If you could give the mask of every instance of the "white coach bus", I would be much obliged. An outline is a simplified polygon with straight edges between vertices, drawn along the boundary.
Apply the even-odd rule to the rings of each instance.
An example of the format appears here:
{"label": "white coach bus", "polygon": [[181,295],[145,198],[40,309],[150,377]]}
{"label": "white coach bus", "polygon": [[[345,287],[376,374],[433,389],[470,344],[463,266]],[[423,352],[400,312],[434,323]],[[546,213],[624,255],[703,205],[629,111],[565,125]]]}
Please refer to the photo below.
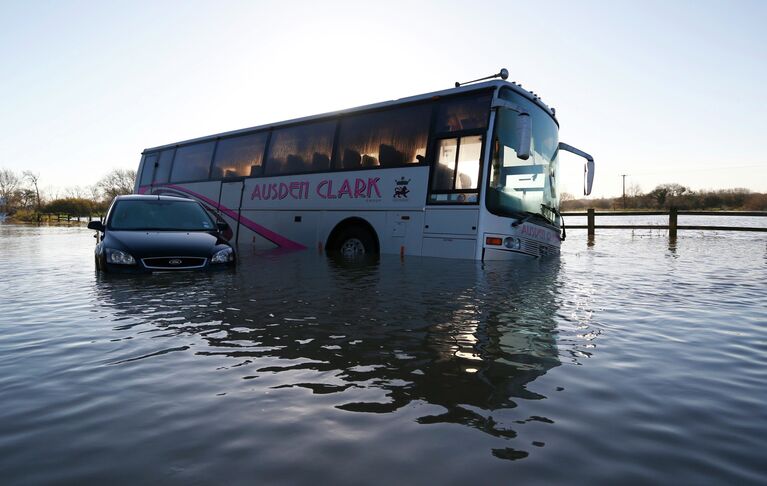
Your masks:
{"label": "white coach bus", "polygon": [[557,253],[564,233],[559,208],[558,173],[560,151],[568,151],[584,157],[584,194],[590,194],[594,171],[594,160],[586,153],[558,141],[558,124],[554,112],[539,97],[506,80],[506,70],[494,76],[504,79],[481,82],[397,100],[204,137],[144,150],[137,174],[135,193],[179,195],[196,199],[227,221],[231,229],[226,235],[234,245],[297,250],[311,248],[351,255],[381,253],[489,260]]}

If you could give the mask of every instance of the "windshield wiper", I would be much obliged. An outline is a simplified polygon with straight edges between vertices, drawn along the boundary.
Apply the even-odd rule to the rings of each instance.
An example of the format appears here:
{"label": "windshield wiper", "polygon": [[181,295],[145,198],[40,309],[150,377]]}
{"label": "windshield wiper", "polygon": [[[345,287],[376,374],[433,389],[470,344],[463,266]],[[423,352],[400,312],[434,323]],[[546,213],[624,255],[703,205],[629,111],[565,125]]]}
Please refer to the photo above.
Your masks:
{"label": "windshield wiper", "polygon": [[518,213],[519,215],[518,219],[510,225],[513,227],[519,226],[519,225],[523,224],[528,221],[532,218],[539,215],[537,215],[537,214],[529,211],[525,211],[525,212]]}
{"label": "windshield wiper", "polygon": [[[564,241],[566,238],[566,229],[564,219],[561,214],[555,207],[549,206],[545,204],[541,204],[542,209],[545,209],[551,212],[560,218],[562,230],[561,241]],[[544,218],[548,221],[554,226],[556,226],[553,222],[543,215],[540,216]]]}
{"label": "windshield wiper", "polygon": [[[550,225],[556,227],[556,223],[541,213],[537,213],[529,211],[522,212],[515,212],[514,217],[518,218],[515,222],[511,223],[511,227],[516,227],[534,218],[541,219]],[[564,219],[559,211],[552,207],[541,203],[542,208],[550,211],[560,217],[562,234],[561,237],[561,241],[564,241],[566,237],[566,231]]]}
{"label": "windshield wiper", "polygon": [[554,222],[541,213],[536,213],[529,211],[525,211],[519,214],[524,215],[512,224],[512,228],[518,226],[534,218],[541,219],[552,226],[556,226]]}
{"label": "windshield wiper", "polygon": [[[540,213],[535,213],[531,211],[525,211],[518,214],[525,216],[511,223],[512,228],[529,221],[534,218],[542,219],[552,226],[557,227],[556,223]],[[559,211],[552,207],[541,203],[541,207],[548,210],[557,215],[562,223],[562,235],[560,238],[563,242],[567,237],[567,231],[565,228],[565,219]]]}

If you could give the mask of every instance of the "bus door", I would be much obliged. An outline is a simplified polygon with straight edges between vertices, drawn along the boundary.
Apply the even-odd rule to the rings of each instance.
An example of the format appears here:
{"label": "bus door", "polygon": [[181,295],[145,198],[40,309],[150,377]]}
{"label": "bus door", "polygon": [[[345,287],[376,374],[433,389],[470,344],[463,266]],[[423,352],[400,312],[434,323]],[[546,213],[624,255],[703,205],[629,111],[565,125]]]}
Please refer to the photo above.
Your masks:
{"label": "bus door", "polygon": [[244,179],[233,181],[225,181],[221,183],[219,199],[219,214],[229,225],[231,229],[231,235],[226,234],[230,243],[237,244],[240,232],[239,223],[241,213],[242,197],[244,185]]}
{"label": "bus door", "polygon": [[422,255],[452,258],[474,258],[478,231],[479,203],[479,188],[483,135],[467,131],[435,139],[433,152],[435,157],[432,167],[429,189],[428,202],[424,216],[424,240],[422,250]]}

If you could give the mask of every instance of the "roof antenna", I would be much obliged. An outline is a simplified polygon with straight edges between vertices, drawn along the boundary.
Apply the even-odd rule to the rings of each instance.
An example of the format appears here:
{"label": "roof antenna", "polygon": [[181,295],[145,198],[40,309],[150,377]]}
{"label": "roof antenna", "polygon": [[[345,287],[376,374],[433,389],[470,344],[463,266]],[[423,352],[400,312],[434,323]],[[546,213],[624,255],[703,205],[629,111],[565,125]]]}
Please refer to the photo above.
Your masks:
{"label": "roof antenna", "polygon": [[462,83],[455,82],[455,88],[459,87],[463,85],[476,82],[495,78],[499,77],[503,80],[507,79],[509,74],[507,68],[502,68],[499,73],[493,75]]}

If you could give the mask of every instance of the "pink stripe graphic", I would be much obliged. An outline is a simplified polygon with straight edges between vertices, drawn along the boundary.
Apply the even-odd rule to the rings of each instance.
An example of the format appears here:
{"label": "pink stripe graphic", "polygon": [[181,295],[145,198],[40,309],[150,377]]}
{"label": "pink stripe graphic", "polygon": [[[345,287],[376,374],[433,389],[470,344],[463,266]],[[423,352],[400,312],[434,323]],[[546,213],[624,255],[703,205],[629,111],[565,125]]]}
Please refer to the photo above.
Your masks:
{"label": "pink stripe graphic", "polygon": [[[210,206],[215,208],[241,224],[251,230],[282,248],[292,250],[302,250],[307,248],[305,246],[282,236],[266,228],[228,208],[200,194],[195,193],[185,188],[175,185],[170,184],[156,187],[161,188],[167,188],[188,194],[204,202]],[[139,188],[139,195],[147,192],[150,186],[144,186]]]}

